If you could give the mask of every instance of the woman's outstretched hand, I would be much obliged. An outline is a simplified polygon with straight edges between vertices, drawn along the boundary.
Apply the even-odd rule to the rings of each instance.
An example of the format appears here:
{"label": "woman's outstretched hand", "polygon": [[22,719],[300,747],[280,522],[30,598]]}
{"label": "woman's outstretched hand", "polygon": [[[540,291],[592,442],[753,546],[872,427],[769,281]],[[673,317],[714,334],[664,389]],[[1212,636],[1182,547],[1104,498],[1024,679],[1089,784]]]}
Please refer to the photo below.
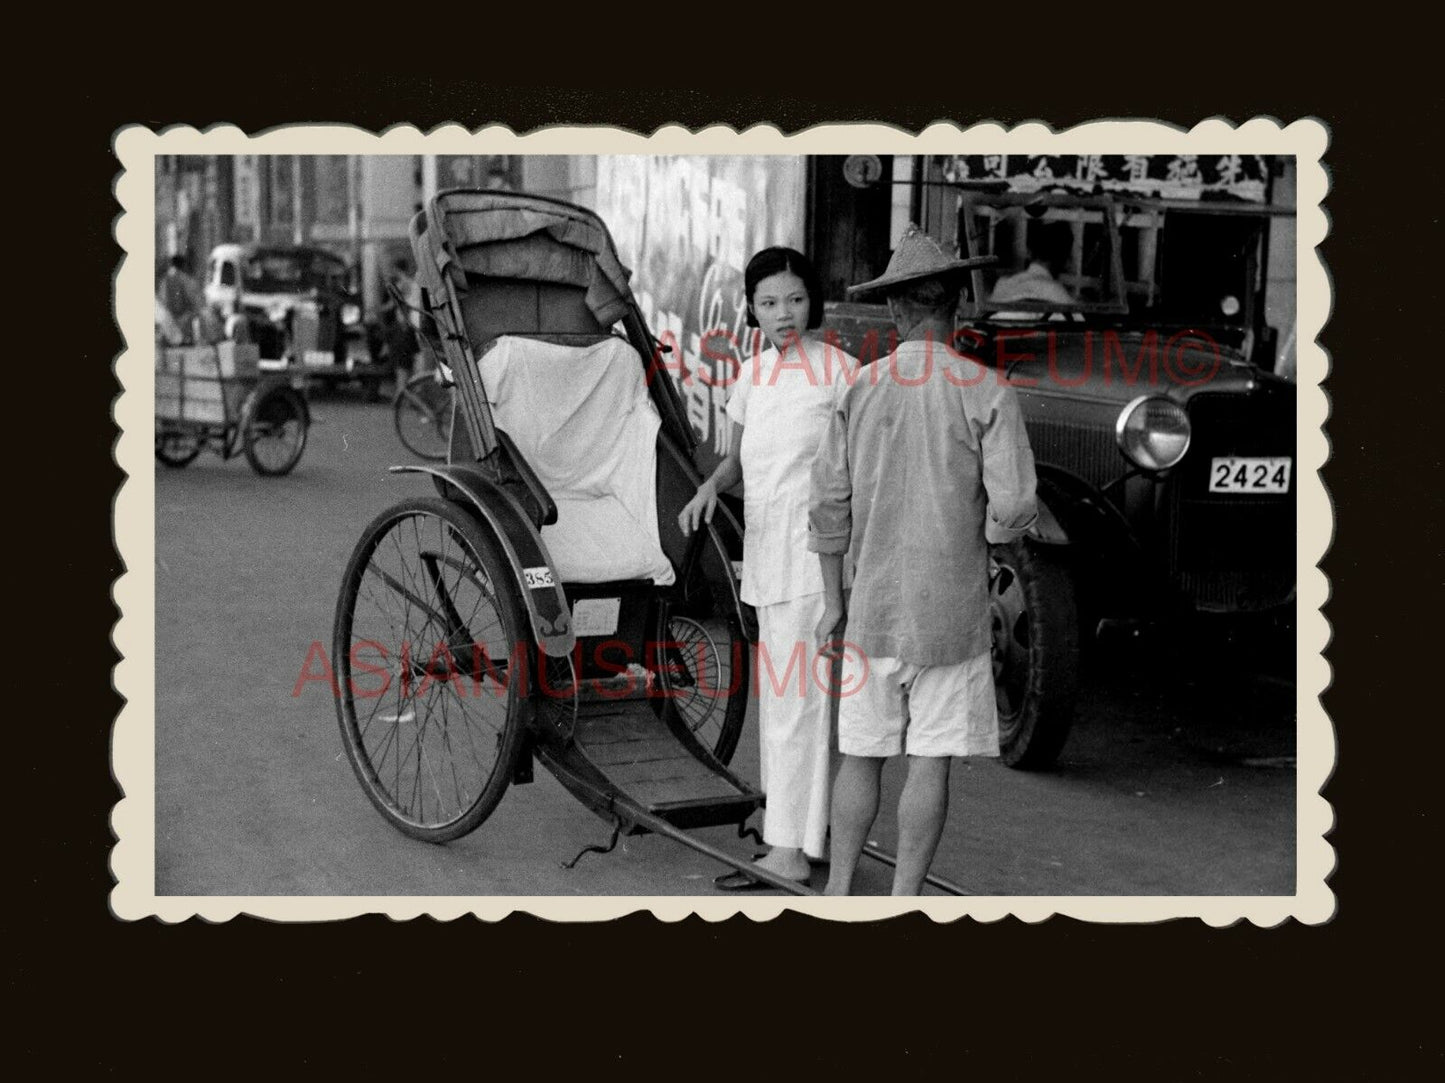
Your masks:
{"label": "woman's outstretched hand", "polygon": [[704,522],[711,523],[718,498],[716,486],[711,479],[704,481],[693,498],[678,515],[678,525],[685,535],[691,535]]}

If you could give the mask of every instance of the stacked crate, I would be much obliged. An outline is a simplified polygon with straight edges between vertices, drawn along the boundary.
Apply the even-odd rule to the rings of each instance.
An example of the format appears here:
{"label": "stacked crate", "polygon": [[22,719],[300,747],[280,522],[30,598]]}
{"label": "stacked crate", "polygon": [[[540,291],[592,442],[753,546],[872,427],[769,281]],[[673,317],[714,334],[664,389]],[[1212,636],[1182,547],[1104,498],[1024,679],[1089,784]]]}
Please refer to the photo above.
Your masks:
{"label": "stacked crate", "polygon": [[213,346],[158,348],[156,375],[156,415],[158,419],[213,424],[223,424],[237,418],[241,403],[259,375],[259,348],[253,344],[225,342]]}

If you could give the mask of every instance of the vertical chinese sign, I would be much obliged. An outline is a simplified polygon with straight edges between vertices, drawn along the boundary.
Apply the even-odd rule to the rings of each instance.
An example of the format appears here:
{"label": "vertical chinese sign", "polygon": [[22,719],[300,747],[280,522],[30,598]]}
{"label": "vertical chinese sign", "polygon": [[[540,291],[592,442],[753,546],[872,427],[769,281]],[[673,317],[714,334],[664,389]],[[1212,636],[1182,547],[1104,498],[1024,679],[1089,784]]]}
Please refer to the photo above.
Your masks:
{"label": "vertical chinese sign", "polygon": [[622,261],[633,271],[632,286],[649,327],[673,351],[660,361],[677,383],[689,421],[700,442],[698,461],[706,472],[727,452],[732,432],[724,411],[728,393],[753,345],[746,319],[743,272],[750,255],[771,244],[802,248],[805,234],[805,161],[799,156],[741,157],[605,156],[598,158],[597,209],[615,239]]}
{"label": "vertical chinese sign", "polygon": [[260,176],[257,155],[239,155],[235,160],[233,175],[234,209],[233,215],[234,233],[232,239],[241,242],[253,242],[259,239],[260,229]]}

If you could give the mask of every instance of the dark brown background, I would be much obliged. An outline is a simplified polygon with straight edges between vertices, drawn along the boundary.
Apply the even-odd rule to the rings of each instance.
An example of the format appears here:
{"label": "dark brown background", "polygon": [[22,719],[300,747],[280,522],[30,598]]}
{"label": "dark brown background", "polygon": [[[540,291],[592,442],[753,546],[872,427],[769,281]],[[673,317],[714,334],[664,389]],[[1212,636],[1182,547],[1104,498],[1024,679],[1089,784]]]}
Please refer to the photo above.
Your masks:
{"label": "dark brown background", "polygon": [[[13,794],[11,892],[29,911],[11,930],[12,988],[31,1009],[11,1043],[36,1064],[208,1071],[249,1066],[270,1073],[332,1071],[357,1051],[379,1068],[394,1057],[417,1082],[447,1071],[554,1074],[570,1055],[634,1071],[649,1052],[673,1075],[745,1072],[780,1053],[802,1068],[886,1059],[900,1075],[931,1059],[955,1078],[990,1061],[1008,1078],[1094,1059],[1111,1074],[1275,1076],[1328,1067],[1330,1078],[1408,1076],[1441,1054],[1423,1013],[1435,972],[1422,953],[1436,904],[1429,887],[1440,846],[1426,819],[1436,794],[1438,710],[1423,651],[1439,641],[1435,610],[1441,566],[1439,453],[1440,361],[1427,329],[1438,306],[1438,261],[1424,262],[1435,193],[1400,199],[1400,177],[1383,163],[1428,158],[1423,132],[1441,121],[1366,101],[1357,78],[1257,79],[1252,77],[1175,80],[1172,94],[1141,74],[1118,92],[1081,79],[1055,90],[1044,76],[955,82],[899,99],[901,79],[852,79],[825,103],[765,89],[731,98],[674,87],[593,91],[501,87],[438,79],[413,84],[362,73],[293,80],[276,67],[242,82],[128,74],[72,85],[51,119],[45,177],[15,216],[42,228],[11,251],[43,313],[12,353],[12,396],[25,372],[62,401],[24,445],[21,474],[37,478],[40,502],[11,505],[24,556],[10,558],[16,581],[53,576],[60,586],[12,609],[12,619],[63,649],[12,652],[12,658],[82,663],[12,670],[40,695],[38,711],[18,707],[11,721]],[[1332,355],[1329,486],[1339,522],[1330,557],[1333,687],[1324,699],[1342,744],[1338,768],[1325,793],[1337,808],[1338,916],[1324,927],[1211,929],[1191,920],[1160,927],[1094,926],[1070,922],[935,925],[923,918],[841,927],[790,914],[769,924],[661,926],[644,914],[609,925],[553,926],[522,916],[495,926],[372,919],[324,925],[122,923],[109,916],[109,727],[120,703],[110,686],[110,585],[120,566],[110,542],[111,501],[121,475],[109,457],[117,332],[111,319],[113,132],[127,122],[235,122],[251,133],[288,120],[342,120],[367,126],[503,119],[517,132],[552,123],[775,123],[787,131],[825,120],[885,120],[914,131],[937,118],[1048,119],[1056,128],[1102,116],[1150,116],[1187,126],[1212,115],[1320,116],[1332,129],[1330,215],[1335,230],[1323,248],[1338,297],[1322,340]],[[778,1036],[777,1010],[798,1020]]]}

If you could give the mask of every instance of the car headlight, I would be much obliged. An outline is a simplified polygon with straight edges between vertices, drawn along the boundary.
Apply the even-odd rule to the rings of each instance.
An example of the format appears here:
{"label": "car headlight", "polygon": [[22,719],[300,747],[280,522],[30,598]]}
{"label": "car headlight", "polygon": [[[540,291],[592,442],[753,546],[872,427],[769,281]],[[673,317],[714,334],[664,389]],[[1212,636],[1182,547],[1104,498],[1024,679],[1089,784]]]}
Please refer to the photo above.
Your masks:
{"label": "car headlight", "polygon": [[347,303],[342,306],[341,311],[341,320],[344,326],[352,326],[360,322],[361,318],[361,310],[358,305],[351,303]]}
{"label": "car headlight", "polygon": [[1161,471],[1176,465],[1185,455],[1191,439],[1191,427],[1185,411],[1176,403],[1164,397],[1144,395],[1134,399],[1123,408],[1116,422],[1116,439],[1123,454],[1134,464],[1148,471]]}

